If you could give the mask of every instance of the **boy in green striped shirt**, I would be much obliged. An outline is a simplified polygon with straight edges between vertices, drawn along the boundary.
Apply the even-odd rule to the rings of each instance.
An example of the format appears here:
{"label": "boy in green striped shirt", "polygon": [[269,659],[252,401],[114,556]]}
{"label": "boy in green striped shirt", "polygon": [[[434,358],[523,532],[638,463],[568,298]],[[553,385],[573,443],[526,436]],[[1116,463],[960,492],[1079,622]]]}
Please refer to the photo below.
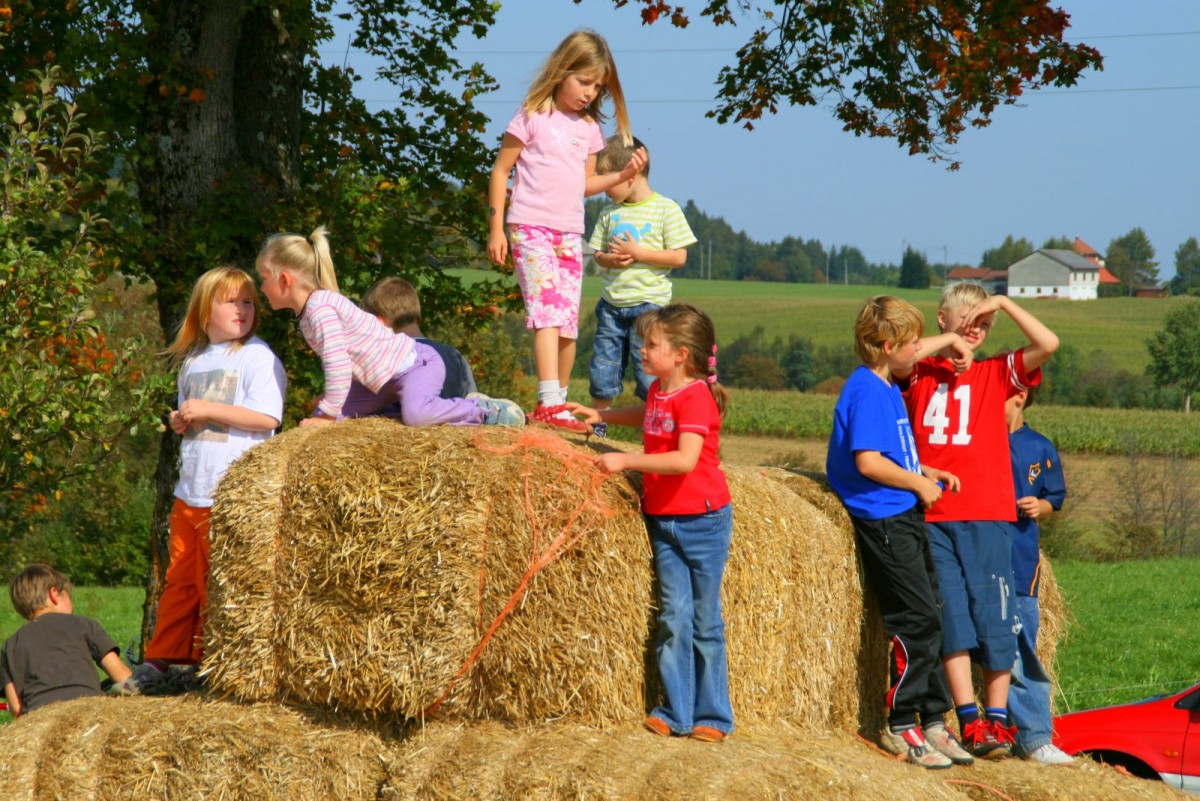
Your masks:
{"label": "boy in green striped shirt", "polygon": [[[597,328],[590,370],[591,408],[608,409],[623,390],[622,380],[628,363],[633,362],[637,396],[645,402],[653,377],[642,372],[641,343],[634,324],[640,313],[671,303],[670,270],[685,266],[688,247],[697,241],[677,203],[655,192],[648,183],[650,163],[648,151],[646,165],[635,177],[616,185],[606,192],[612,203],[601,211],[589,241],[603,286],[602,296],[596,307]],[[638,149],[646,146],[636,138],[626,145],[620,135],[610,137],[597,157],[596,174],[619,172]],[[601,426],[594,426],[594,434],[605,436]]]}

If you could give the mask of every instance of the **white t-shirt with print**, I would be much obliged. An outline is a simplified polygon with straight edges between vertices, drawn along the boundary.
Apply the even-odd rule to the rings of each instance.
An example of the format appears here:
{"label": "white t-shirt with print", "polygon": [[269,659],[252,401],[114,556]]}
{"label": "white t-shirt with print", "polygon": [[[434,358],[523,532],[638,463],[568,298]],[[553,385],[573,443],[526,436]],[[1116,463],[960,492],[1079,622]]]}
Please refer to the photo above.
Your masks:
{"label": "white t-shirt with print", "polygon": [[[187,357],[181,365],[177,380],[179,404],[192,398],[235,405],[282,420],[286,379],[283,365],[267,344],[254,336],[245,345],[237,348],[236,343],[211,344],[201,352]],[[218,484],[229,466],[248,449],[272,436],[274,431],[250,431],[209,423],[190,427],[183,437],[179,480],[175,488],[175,496],[191,507],[210,507]]]}

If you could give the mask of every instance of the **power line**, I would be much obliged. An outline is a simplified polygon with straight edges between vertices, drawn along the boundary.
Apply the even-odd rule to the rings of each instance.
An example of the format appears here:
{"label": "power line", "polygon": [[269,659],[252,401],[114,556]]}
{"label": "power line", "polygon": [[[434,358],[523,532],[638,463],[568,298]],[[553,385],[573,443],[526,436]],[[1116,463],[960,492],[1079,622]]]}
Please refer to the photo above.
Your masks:
{"label": "power line", "polygon": [[[1021,97],[1022,101],[1035,98],[1041,95],[1066,95],[1108,93],[1131,93],[1194,90],[1200,89],[1200,84],[1190,85],[1151,87],[1138,87],[1103,89],[1087,89],[1037,90]],[[693,99],[673,98],[657,99],[646,99],[626,98],[626,105],[642,105],[651,104],[660,105],[709,104],[717,102],[717,98]],[[475,105],[519,105],[522,100],[480,98],[473,101]],[[390,102],[395,98],[362,98],[362,102],[373,103]]]}
{"label": "power line", "polygon": [[[1064,37],[1070,41],[1091,41],[1102,40],[1189,36],[1200,35],[1200,30],[1193,31],[1176,31],[1084,36],[1084,35]],[[656,48],[612,49],[613,54],[678,53],[734,53],[739,49],[734,47],[716,48]],[[522,49],[516,50],[502,49],[500,50],[455,50],[456,54],[476,56],[483,55],[545,55],[545,49]],[[339,48],[318,48],[317,52],[341,54],[343,51]]]}

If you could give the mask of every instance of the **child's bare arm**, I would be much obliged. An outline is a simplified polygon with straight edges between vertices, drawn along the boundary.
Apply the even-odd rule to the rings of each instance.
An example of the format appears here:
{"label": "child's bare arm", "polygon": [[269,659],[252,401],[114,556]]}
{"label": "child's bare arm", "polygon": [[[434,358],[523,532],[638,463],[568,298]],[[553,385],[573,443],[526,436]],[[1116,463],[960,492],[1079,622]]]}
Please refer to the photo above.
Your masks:
{"label": "child's bare arm", "polygon": [[704,436],[693,432],[682,432],[679,437],[679,450],[656,454],[613,452],[601,454],[594,462],[599,469],[610,474],[625,470],[666,475],[676,475],[690,473],[698,462],[704,443]]}
{"label": "child's bare arm", "polygon": [[626,255],[620,255],[604,251],[595,251],[593,257],[596,263],[600,266],[607,269],[622,269],[629,266],[633,263],[634,259]]}
{"label": "child's bare arm", "polygon": [[645,148],[639,148],[633,155],[625,167],[619,172],[595,174],[596,155],[590,156],[586,163],[586,172],[585,195],[590,196],[604,192],[613,187],[636,176],[645,166],[647,159]]}
{"label": "child's bare arm", "polygon": [[679,268],[685,265],[687,257],[687,252],[685,248],[666,250],[656,250],[643,247],[627,233],[619,237],[614,237],[609,244],[609,252],[616,256],[627,256],[629,261],[635,261],[653,266],[669,268]]}
{"label": "child's bare arm", "polygon": [[993,295],[970,309],[964,317],[964,324],[969,326],[979,317],[998,310],[1004,311],[1013,321],[1029,341],[1030,345],[1023,347],[1023,360],[1026,371],[1032,371],[1044,364],[1059,347],[1059,338],[1032,314],[1004,295]]}
{"label": "child's bare arm", "polygon": [[4,692],[10,714],[15,718],[20,716],[22,712],[22,707],[19,695],[13,683],[9,682],[4,685]]}
{"label": "child's bare arm", "polygon": [[573,415],[580,416],[583,421],[590,424],[611,423],[638,428],[642,427],[645,414],[645,405],[618,408],[614,409],[598,410],[573,402],[568,402],[564,405]]}
{"label": "child's bare arm", "polygon": [[489,226],[488,255],[493,263],[503,264],[507,257],[508,243],[504,228],[505,201],[509,177],[524,146],[523,142],[511,134],[505,133],[489,182]]}
{"label": "child's bare arm", "polygon": [[923,475],[906,470],[877,451],[862,450],[854,452],[856,467],[863,476],[883,485],[914,492],[924,508],[928,508],[941,497],[942,491],[935,481]]}
{"label": "child's bare arm", "polygon": [[[973,352],[963,337],[956,333],[949,332],[921,338],[918,343],[917,358],[923,358],[934,355],[948,349],[950,353],[949,357],[957,373],[965,371],[972,361],[974,356]],[[897,370],[892,372],[893,379],[902,381],[908,378],[915,369],[915,365],[904,370]]]}
{"label": "child's bare arm", "polygon": [[100,665],[107,675],[115,682],[119,683],[124,681],[131,675],[131,671],[124,663],[119,655],[117,651],[111,651],[102,658]]}
{"label": "child's bare arm", "polygon": [[222,426],[242,429],[248,431],[269,431],[278,427],[280,421],[266,414],[236,405],[198,399],[189,399],[182,403],[178,411],[179,416],[190,425],[196,424],[215,423]]}
{"label": "child's bare arm", "polygon": [[1043,520],[1047,518],[1054,512],[1054,508],[1049,501],[1035,496],[1025,496],[1017,500],[1017,505],[1022,515],[1028,518]]}

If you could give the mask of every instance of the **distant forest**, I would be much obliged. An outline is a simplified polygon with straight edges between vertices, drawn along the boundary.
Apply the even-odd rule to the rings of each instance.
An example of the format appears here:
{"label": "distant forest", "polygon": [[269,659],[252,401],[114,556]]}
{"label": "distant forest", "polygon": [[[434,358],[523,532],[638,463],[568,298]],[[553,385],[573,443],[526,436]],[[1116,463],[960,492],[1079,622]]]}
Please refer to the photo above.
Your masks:
{"label": "distant forest", "polygon": [[[868,285],[898,285],[901,271],[899,265],[869,263],[859,249],[846,245],[826,246],[818,240],[789,236],[778,242],[762,243],[753,240],[743,231],[735,231],[723,218],[706,215],[690,199],[682,209],[698,242],[689,249],[687,265],[676,273],[679,277],[805,283],[844,283]],[[602,197],[588,200],[585,211],[585,230],[590,235],[597,217],[608,201]]]}

